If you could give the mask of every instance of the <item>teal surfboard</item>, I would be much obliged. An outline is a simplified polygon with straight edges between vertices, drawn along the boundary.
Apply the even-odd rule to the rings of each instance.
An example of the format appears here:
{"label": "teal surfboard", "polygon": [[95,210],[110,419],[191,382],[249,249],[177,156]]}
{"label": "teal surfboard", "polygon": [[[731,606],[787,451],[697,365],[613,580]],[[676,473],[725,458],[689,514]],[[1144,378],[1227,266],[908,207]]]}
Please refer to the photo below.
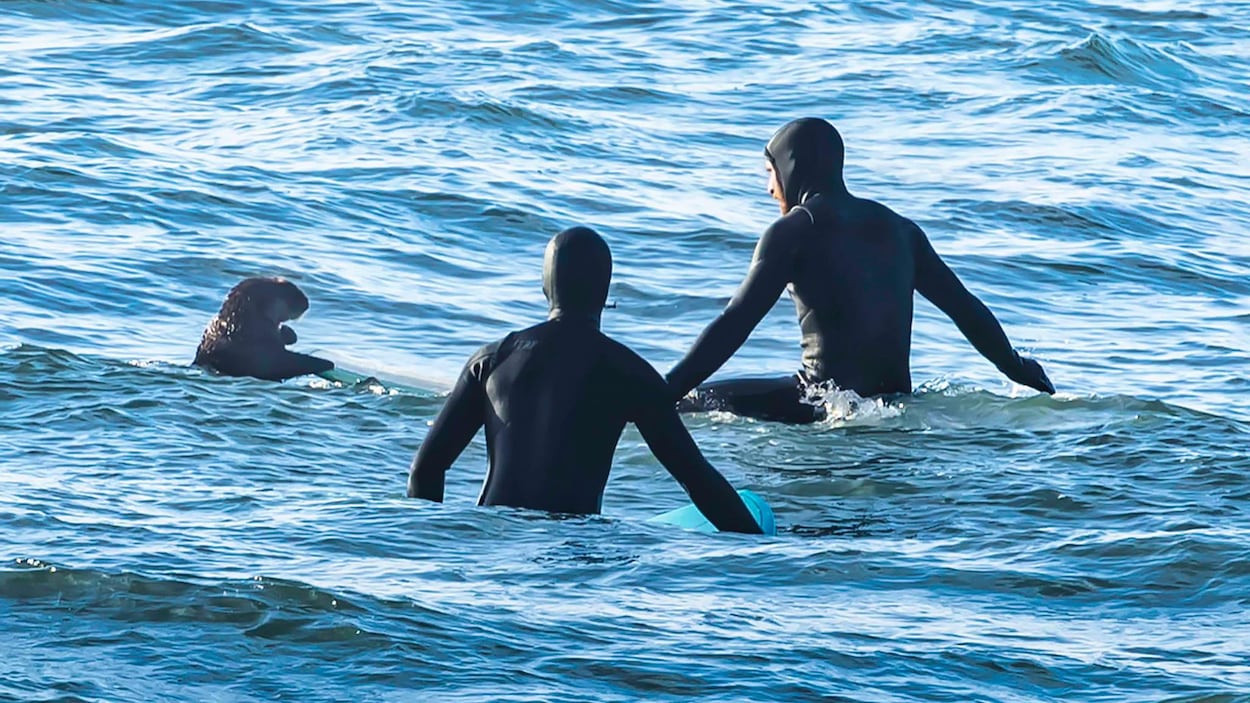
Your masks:
{"label": "teal surfboard", "polygon": [[350,386],[368,381],[379,382],[376,377],[364,375],[344,369],[335,368],[330,370],[315,374],[319,377],[329,381],[339,383]]}
{"label": "teal surfboard", "polygon": [[363,384],[375,384],[388,390],[419,395],[424,395],[429,393],[408,385],[380,379],[376,376],[363,374],[346,369],[336,368],[315,375],[327,381],[339,384],[345,387],[354,387]]}
{"label": "teal surfboard", "polygon": [[[651,518],[649,522],[669,524],[685,529],[710,533],[719,532],[695,506],[691,504],[684,507],[673,510]],[[752,491],[743,489],[737,491],[748,509],[756,520],[765,535],[776,535],[775,519],[772,509],[762,497]]]}

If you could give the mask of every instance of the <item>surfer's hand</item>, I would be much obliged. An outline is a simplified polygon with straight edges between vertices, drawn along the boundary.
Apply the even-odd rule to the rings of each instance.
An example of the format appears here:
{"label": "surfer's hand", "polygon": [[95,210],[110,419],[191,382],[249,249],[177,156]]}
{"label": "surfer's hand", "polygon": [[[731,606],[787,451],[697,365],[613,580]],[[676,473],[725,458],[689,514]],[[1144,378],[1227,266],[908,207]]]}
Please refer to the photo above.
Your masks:
{"label": "surfer's hand", "polygon": [[1017,375],[1013,376],[1012,380],[1047,394],[1055,394],[1055,388],[1040,364],[1033,359],[1020,357],[1020,369]]}
{"label": "surfer's hand", "polygon": [[279,336],[281,341],[284,346],[295,344],[298,338],[294,330],[290,327],[284,324],[279,326]]}

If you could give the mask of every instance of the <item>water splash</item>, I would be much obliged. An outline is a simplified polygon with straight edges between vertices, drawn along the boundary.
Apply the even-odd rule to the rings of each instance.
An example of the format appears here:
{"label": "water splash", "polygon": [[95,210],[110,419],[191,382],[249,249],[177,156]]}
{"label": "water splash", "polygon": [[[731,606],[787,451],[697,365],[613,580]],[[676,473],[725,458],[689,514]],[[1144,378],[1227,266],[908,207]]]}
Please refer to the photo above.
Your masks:
{"label": "water splash", "polygon": [[904,400],[881,397],[863,398],[853,391],[840,389],[831,381],[815,384],[804,385],[802,402],[821,409],[823,413],[821,423],[829,427],[864,426],[878,425],[903,415],[905,408]]}

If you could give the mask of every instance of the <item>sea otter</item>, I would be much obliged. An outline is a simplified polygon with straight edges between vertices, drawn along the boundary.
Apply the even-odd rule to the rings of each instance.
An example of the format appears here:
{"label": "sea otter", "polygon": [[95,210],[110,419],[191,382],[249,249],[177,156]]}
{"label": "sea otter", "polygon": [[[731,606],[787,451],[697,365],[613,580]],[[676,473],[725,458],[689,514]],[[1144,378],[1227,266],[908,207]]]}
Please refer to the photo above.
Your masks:
{"label": "sea otter", "polygon": [[298,341],[294,330],[283,323],[300,317],[309,307],[308,297],[293,283],[282,278],[254,277],[242,281],[229,292],[219,311],[205,329],[193,363],[220,374],[232,376],[249,376],[267,380],[279,381],[298,376],[325,372],[334,368],[332,361],[290,351],[284,348]]}

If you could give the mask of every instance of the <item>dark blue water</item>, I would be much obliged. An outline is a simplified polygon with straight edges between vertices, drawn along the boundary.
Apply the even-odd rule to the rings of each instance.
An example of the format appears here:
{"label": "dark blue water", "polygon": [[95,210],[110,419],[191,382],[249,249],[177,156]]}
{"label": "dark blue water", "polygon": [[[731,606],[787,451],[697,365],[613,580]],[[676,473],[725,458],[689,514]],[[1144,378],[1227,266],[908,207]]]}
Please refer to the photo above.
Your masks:
{"label": "dark blue water", "polygon": [[[1240,2],[779,3],[704,0],[483,2],[4,1],[0,9],[0,699],[31,701],[686,701],[1250,701],[1250,379],[1250,7]],[[666,371],[731,295],[776,207],[768,198],[761,148],[777,126],[803,114],[829,117],[847,137],[849,187],[918,221],[965,283],[996,311],[1015,344],[1042,360],[1061,393],[1044,398],[1004,380],[930,304],[918,303],[913,359],[916,397],[888,404],[830,395],[831,420],[802,429],[712,414],[685,418],[698,443],[736,486],[758,490],[776,507],[777,538],[691,534],[644,521],[686,500],[632,429],[624,435],[601,518],[570,520],[472,506],[485,464],[480,437],[450,474],[446,505],[403,499],[406,468],[462,361],[480,344],[543,318],[540,261],[546,238],[574,222],[600,228],[617,258],[606,329]],[[298,346],[385,381],[352,388],[303,379],[281,384],[211,377],[185,365],[226,290],[246,275],[287,275],[312,297]],[[789,373],[797,364],[797,329],[785,298],[722,373]]]}

